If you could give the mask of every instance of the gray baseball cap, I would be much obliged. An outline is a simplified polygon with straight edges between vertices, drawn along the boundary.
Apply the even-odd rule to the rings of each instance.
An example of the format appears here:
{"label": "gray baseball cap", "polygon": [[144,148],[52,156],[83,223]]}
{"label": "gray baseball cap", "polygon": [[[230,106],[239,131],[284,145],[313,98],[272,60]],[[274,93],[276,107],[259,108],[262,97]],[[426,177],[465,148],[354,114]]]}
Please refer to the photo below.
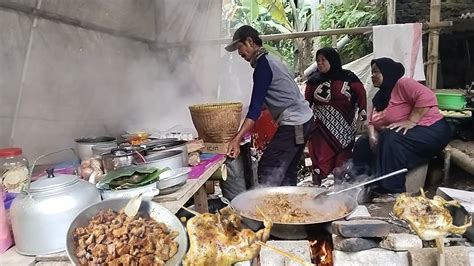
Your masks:
{"label": "gray baseball cap", "polygon": [[234,36],[233,34],[232,42],[225,47],[225,50],[229,52],[233,52],[233,51],[237,50],[237,44],[239,41],[243,41],[248,37],[259,37],[259,34],[257,30],[256,30],[252,27],[248,25],[243,25],[235,31]]}

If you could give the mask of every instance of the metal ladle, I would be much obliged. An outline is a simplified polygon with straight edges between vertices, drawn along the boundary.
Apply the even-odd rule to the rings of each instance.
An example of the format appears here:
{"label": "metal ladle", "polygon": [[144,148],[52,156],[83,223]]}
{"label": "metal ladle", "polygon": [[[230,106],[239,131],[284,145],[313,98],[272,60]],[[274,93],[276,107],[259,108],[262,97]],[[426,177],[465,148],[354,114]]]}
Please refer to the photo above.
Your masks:
{"label": "metal ladle", "polygon": [[318,199],[318,200],[324,197],[335,195],[351,190],[357,188],[385,179],[396,175],[408,172],[408,169],[404,168],[387,174],[377,178],[373,179],[351,186],[350,187],[335,191],[325,191],[314,196],[313,199]]}

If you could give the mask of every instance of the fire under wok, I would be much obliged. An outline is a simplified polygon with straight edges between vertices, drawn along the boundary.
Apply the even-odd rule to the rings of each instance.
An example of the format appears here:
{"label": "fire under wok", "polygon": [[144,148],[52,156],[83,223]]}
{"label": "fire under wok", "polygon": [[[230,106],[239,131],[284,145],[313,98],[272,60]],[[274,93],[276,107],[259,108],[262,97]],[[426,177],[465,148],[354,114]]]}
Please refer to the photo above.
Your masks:
{"label": "fire under wok", "polygon": [[313,200],[314,196],[327,190],[324,189],[309,187],[284,186],[282,187],[275,187],[259,188],[245,192],[240,194],[231,201],[231,205],[242,218],[243,222],[248,225],[251,229],[256,230],[263,226],[263,215],[267,216],[274,223],[270,234],[275,237],[283,239],[306,239],[311,235],[310,233],[324,228],[324,224],[341,219],[351,214],[357,206],[356,200],[358,191],[339,195],[326,199],[323,203]]}

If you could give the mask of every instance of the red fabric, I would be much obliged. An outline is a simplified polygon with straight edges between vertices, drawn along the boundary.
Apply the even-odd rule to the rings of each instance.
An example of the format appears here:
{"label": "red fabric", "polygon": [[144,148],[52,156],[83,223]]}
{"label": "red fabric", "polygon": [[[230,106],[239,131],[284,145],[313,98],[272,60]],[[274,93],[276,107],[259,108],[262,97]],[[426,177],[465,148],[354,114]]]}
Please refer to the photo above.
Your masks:
{"label": "red fabric", "polygon": [[352,156],[352,147],[347,148],[338,153],[334,152],[334,151],[328,143],[315,132],[312,136],[310,140],[308,145],[310,157],[313,165],[313,169],[320,169],[320,177],[324,178],[328,176],[335,168],[343,166]]}
{"label": "red fabric", "polygon": [[432,90],[413,79],[405,77],[398,80],[392,91],[390,101],[386,109],[380,112],[373,110],[369,117],[369,124],[372,124],[378,130],[391,124],[392,123],[404,121],[408,119],[414,107],[431,107],[428,111],[417,124],[423,126],[430,126],[443,118],[437,106],[436,96]]}
{"label": "red fabric", "polygon": [[278,124],[273,121],[270,112],[267,110],[263,110],[259,118],[256,122],[252,131],[253,141],[254,139],[254,145],[259,151],[263,151],[267,145],[273,137],[276,132],[278,128]]}

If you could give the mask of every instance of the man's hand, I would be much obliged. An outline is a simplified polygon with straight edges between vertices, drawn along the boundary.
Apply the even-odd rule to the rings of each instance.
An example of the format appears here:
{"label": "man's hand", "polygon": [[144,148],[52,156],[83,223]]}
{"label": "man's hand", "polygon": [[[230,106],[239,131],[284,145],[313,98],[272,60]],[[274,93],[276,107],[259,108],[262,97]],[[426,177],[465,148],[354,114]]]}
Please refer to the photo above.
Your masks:
{"label": "man's hand", "polygon": [[252,119],[246,118],[239,131],[229,144],[227,151],[227,156],[234,159],[238,157],[240,153],[240,147],[241,139],[242,141],[244,135],[252,129],[255,123]]}
{"label": "man's hand", "polygon": [[229,144],[227,151],[227,156],[228,156],[235,159],[236,158],[239,156],[240,152],[240,140],[236,138],[234,138]]}
{"label": "man's hand", "polygon": [[416,123],[412,121],[408,120],[403,121],[390,124],[388,127],[389,129],[394,130],[399,133],[402,129],[403,131],[403,135],[405,135],[409,129],[411,129],[416,126]]}

